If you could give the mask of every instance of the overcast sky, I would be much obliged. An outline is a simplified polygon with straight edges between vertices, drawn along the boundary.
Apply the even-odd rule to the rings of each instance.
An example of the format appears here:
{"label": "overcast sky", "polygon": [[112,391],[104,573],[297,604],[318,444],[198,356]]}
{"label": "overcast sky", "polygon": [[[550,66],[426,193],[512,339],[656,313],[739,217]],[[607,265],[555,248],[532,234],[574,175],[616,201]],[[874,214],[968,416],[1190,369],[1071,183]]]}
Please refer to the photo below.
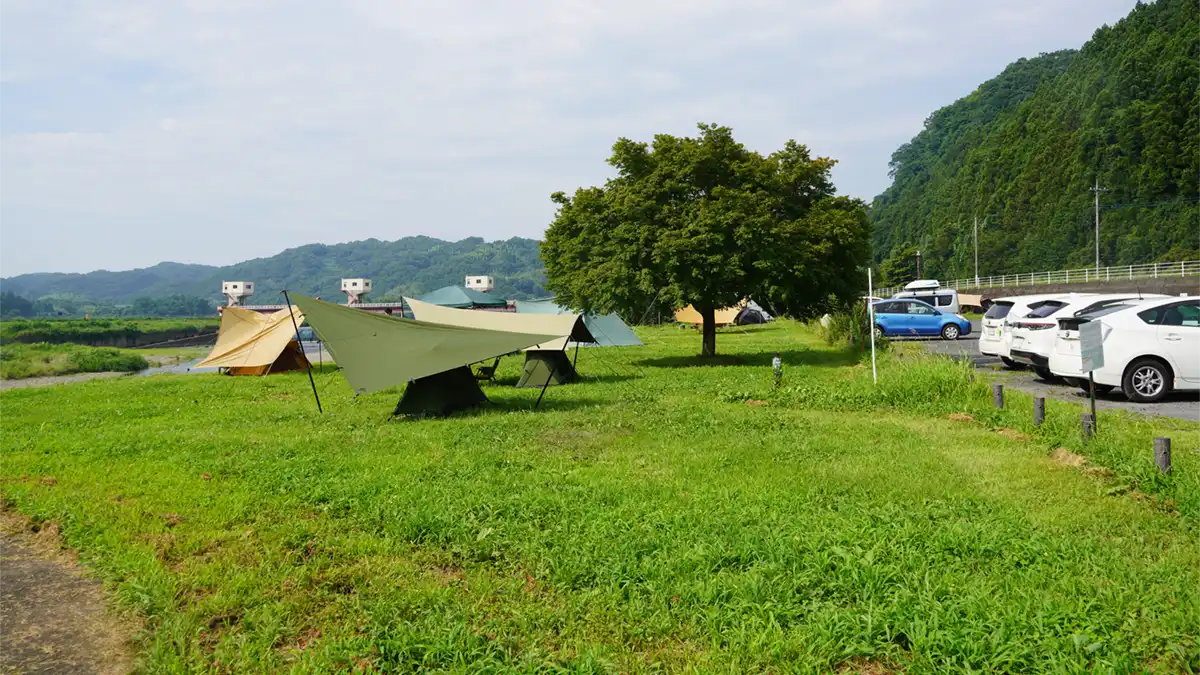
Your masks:
{"label": "overcast sky", "polygon": [[1132,8],[1134,0],[643,0],[255,2],[251,0],[129,1],[5,0],[0,30],[0,274],[125,269],[170,261],[227,264],[300,245],[424,234],[448,239],[540,237],[553,215],[550,192],[601,183],[610,173],[604,161],[617,136],[649,141],[654,133],[692,134],[698,121],[731,125],[738,140],[767,153],[792,138],[839,162],[834,178],[841,193],[869,199],[886,187],[890,152],[919,131],[928,113],[961,97],[1016,58],[1082,45],[1101,24],[1116,22]]}

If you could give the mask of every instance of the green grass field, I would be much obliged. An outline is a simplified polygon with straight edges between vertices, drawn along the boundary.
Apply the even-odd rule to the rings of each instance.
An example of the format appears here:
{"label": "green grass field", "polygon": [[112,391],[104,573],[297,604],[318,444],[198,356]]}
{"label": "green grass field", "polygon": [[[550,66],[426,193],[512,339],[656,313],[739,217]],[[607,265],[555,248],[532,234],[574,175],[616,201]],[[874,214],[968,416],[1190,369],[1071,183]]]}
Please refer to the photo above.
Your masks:
{"label": "green grass field", "polygon": [[[698,335],[672,328],[642,330],[647,347],[580,350],[579,368],[589,381],[549,390],[536,412],[537,391],[485,386],[493,406],[442,420],[388,421],[397,391],[353,398],[339,372],[316,373],[325,413],[318,416],[303,372],[255,379],[186,374],[122,379],[2,394],[3,499],[36,522],[57,521],[66,542],[110,584],[117,605],[144,620],[140,666],[148,672],[910,672],[1193,672],[1200,669],[1200,465],[1198,425],[1102,413],[1099,439],[1084,447],[1077,436],[1079,407],[1049,402],[1047,425],[1032,428],[1029,398],[1011,394],[1005,411],[992,410],[988,386],[959,365],[892,349],[881,363],[879,388],[857,355],[828,348],[808,328],[783,322],[717,336],[722,366],[697,365]],[[1175,439],[1175,473],[1159,477],[1152,463],[1151,439],[1158,434]],[[770,357],[779,350],[785,359],[784,385],[772,391]],[[501,366],[501,384],[515,382],[521,359],[508,357]],[[1083,468],[1053,458],[1060,446],[1090,460]]]}
{"label": "green grass field", "polygon": [[69,344],[52,344],[40,343],[34,344],[6,343],[0,349],[0,379],[12,379],[97,372],[133,372],[146,369],[150,365],[142,355],[130,350]]}

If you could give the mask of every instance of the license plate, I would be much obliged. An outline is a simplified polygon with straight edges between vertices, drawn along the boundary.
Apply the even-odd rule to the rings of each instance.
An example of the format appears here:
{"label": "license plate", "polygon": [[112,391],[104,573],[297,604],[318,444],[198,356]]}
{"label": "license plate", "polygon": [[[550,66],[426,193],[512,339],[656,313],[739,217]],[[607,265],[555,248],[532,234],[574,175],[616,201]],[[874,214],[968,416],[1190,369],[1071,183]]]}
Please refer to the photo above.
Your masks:
{"label": "license plate", "polygon": [[1013,336],[1012,340],[1014,345],[1016,344],[1020,344],[1024,342],[1024,338],[1021,336]]}
{"label": "license plate", "polygon": [[990,328],[990,327],[985,329],[985,334],[989,336],[993,336],[997,335],[997,330],[994,328]]}

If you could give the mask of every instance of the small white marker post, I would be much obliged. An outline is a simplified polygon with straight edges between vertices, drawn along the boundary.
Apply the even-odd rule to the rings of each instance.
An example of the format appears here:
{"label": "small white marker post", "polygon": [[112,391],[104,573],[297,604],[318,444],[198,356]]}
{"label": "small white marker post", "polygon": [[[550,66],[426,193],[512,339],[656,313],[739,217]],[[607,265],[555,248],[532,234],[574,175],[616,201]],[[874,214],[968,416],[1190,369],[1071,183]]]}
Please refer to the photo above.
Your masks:
{"label": "small white marker post", "polygon": [[1096,413],[1094,370],[1104,366],[1104,356],[1102,326],[1098,318],[1079,324],[1081,363],[1081,370],[1089,373],[1089,388],[1091,408],[1092,431],[1094,434],[1098,424]]}
{"label": "small white marker post", "polygon": [[873,301],[873,285],[872,270],[868,266],[868,295],[867,299],[869,319],[868,330],[870,335],[873,384],[877,384],[877,376],[875,346],[875,331]]}

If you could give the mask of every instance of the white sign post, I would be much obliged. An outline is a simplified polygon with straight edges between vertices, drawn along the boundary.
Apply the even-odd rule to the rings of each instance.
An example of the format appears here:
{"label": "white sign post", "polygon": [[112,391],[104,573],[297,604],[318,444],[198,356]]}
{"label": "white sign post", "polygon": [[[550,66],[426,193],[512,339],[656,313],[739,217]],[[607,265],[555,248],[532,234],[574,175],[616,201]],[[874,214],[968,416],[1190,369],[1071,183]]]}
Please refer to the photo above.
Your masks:
{"label": "white sign post", "polygon": [[1079,324],[1081,371],[1088,371],[1091,410],[1093,430],[1098,428],[1096,413],[1094,370],[1103,367],[1104,361],[1102,325],[1097,319]]}
{"label": "white sign post", "polygon": [[877,384],[877,374],[875,348],[875,328],[873,304],[873,287],[872,270],[868,266],[868,295],[867,299],[868,309],[868,330],[871,342],[871,353],[873,384]]}

